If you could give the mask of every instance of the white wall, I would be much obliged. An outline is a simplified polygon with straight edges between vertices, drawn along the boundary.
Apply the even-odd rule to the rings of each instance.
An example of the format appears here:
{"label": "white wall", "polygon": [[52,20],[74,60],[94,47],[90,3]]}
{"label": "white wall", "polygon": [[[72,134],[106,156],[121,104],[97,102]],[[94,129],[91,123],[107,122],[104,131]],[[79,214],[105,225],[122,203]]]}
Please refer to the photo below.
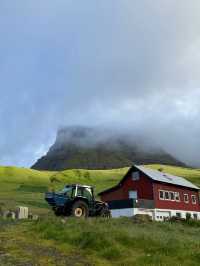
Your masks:
{"label": "white wall", "polygon": [[124,217],[132,217],[134,214],[134,208],[127,208],[125,209],[121,209],[111,210],[111,214],[113,218]]}
{"label": "white wall", "polygon": [[164,218],[169,217],[176,216],[176,213],[180,213],[181,214],[181,218],[186,218],[186,214],[190,212],[192,219],[193,217],[194,219],[193,214],[197,214],[197,219],[200,220],[200,212],[186,211],[178,210],[160,209],[150,209],[132,208],[128,208],[126,209],[121,209],[111,210],[111,214],[113,218],[124,217],[131,217],[137,214],[143,214],[151,216],[153,220],[160,221],[164,221]]}

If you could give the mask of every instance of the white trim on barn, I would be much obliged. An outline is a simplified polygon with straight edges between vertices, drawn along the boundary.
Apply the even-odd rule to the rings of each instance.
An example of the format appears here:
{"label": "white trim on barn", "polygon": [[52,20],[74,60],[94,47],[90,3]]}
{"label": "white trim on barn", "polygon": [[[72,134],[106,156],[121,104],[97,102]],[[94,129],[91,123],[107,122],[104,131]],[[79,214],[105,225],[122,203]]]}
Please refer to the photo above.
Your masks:
{"label": "white trim on barn", "polygon": [[200,220],[200,212],[192,211],[175,210],[167,209],[152,209],[134,208],[125,208],[123,209],[111,209],[111,214],[113,218],[126,217],[132,217],[137,214],[145,214],[150,216],[151,218],[152,216],[152,220],[159,221],[163,221],[166,219],[164,218],[169,218],[174,216],[178,216],[185,219],[188,212],[190,214],[192,218]]}

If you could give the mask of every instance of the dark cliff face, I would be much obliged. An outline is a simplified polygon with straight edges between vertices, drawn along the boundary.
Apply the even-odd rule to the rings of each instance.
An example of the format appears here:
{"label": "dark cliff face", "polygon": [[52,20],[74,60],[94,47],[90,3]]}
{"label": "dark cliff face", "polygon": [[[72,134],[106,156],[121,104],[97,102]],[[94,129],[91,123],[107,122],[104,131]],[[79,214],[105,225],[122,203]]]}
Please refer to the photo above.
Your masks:
{"label": "dark cliff face", "polygon": [[136,144],[131,138],[124,135],[118,135],[117,138],[113,132],[107,132],[103,129],[96,129],[81,127],[68,127],[70,128],[65,128],[58,131],[57,138],[55,144],[52,146],[47,154],[36,162],[32,167],[33,169],[42,170],[50,170],[55,171],[69,169],[108,169],[125,167],[133,164],[146,164],[157,163],[184,166],[184,164],[177,160],[172,156],[160,150],[147,149],[138,143]]}

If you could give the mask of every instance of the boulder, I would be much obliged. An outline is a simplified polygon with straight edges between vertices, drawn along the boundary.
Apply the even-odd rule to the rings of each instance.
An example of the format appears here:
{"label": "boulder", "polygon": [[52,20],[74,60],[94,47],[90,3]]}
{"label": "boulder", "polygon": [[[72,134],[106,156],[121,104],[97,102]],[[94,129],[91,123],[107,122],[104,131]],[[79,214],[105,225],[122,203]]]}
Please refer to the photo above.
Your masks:
{"label": "boulder", "polygon": [[7,218],[16,219],[16,215],[15,212],[8,210],[6,211],[4,211],[3,214],[3,218]]}

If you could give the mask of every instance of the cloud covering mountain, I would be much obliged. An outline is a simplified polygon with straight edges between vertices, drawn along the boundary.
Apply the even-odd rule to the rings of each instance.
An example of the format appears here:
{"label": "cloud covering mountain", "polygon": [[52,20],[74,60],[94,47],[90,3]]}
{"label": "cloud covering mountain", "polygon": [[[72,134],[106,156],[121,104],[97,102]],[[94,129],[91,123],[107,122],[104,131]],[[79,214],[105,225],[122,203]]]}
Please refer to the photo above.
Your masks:
{"label": "cloud covering mountain", "polygon": [[39,157],[48,150],[49,145],[54,142],[56,134],[58,128],[71,125],[98,126],[111,129],[115,132],[128,132],[133,138],[142,137],[145,142],[155,146],[160,146],[184,162],[195,165],[200,165],[198,150],[200,146],[200,125],[199,121],[200,109],[200,54],[199,50],[200,38],[200,4],[198,0],[188,1],[151,1],[147,0],[139,1],[124,0],[116,1],[94,1],[48,0],[38,1],[26,0],[9,2],[2,0],[0,4],[0,79],[1,83],[0,112],[0,164],[12,164],[29,166]]}

